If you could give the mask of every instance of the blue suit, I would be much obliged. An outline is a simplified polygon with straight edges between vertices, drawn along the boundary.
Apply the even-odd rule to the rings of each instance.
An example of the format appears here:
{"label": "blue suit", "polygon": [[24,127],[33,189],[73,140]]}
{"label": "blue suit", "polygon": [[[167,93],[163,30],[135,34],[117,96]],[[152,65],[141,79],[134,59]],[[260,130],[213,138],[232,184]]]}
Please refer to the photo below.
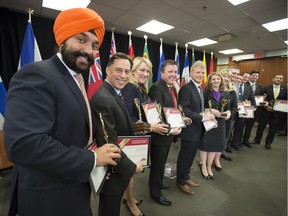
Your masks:
{"label": "blue suit", "polygon": [[[89,138],[89,126],[88,113],[84,98],[76,82],[56,55],[50,59],[25,66],[14,75],[10,83],[7,100],[7,109],[4,128],[6,150],[9,158],[15,165],[15,170],[13,182],[13,195],[12,200],[18,202],[19,215],[27,216],[74,215],[83,215],[88,216],[92,215],[90,207],[90,196],[91,192],[88,180],[89,175],[94,165],[94,155],[92,151],[84,150]],[[13,201],[10,207],[10,216],[17,212],[17,207]]]}

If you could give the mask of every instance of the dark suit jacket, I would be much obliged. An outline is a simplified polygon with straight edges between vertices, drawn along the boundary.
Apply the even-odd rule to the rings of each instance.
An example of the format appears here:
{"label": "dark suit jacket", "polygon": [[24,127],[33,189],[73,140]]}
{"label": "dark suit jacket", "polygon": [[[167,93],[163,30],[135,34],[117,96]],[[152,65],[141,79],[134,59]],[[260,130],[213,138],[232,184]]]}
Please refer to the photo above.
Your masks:
{"label": "dark suit jacket", "polygon": [[[95,93],[90,102],[93,115],[96,121],[95,121],[97,140],[97,144],[100,146],[106,143],[104,138],[104,134],[101,122],[98,114],[101,113],[105,126],[105,128],[108,134],[108,142],[116,144],[117,142],[118,136],[128,136],[132,135],[132,126],[128,111],[124,104],[121,100],[119,96],[110,84],[105,81],[104,80],[103,84],[96,93]],[[103,187],[101,193],[105,195],[118,195],[122,194],[127,187],[131,177],[135,172],[136,166],[122,151],[120,161],[117,166],[113,168],[116,172],[111,173],[109,180],[105,182]]]}
{"label": "dark suit jacket", "polygon": [[197,88],[194,83],[191,80],[190,82],[183,86],[179,91],[179,104],[182,105],[185,116],[192,119],[192,124],[183,128],[181,134],[180,133],[180,138],[189,141],[194,141],[192,142],[199,140],[203,134],[204,130],[203,124],[202,121],[202,115],[200,115],[201,111],[201,99]]}
{"label": "dark suit jacket", "polygon": [[[165,107],[174,107],[172,96],[168,87],[164,80],[160,79],[160,80],[154,83],[151,87],[149,91],[149,96],[152,101],[157,101],[157,103],[161,104],[162,108]],[[151,135],[152,144],[155,145],[162,145],[164,146],[168,144],[166,143],[172,143],[174,135],[165,136],[158,134],[152,132]],[[162,113],[162,118],[165,124],[166,121],[165,116],[163,110]]]}
{"label": "dark suit jacket", "polygon": [[[276,100],[287,100],[287,88],[286,88],[282,86],[280,88],[279,94],[277,98],[274,98],[273,85],[274,84],[267,86],[263,88],[263,94],[267,94],[266,101],[274,103],[273,102]],[[273,117],[277,117],[278,118],[284,117],[284,113],[278,112],[279,111],[274,111],[273,114]],[[268,111],[265,109],[263,109],[264,113],[268,114],[272,114],[272,113]]]}
{"label": "dark suit jacket", "polygon": [[[7,107],[4,127],[5,141],[8,157],[17,167],[16,181],[18,177],[18,186],[22,191],[19,195],[18,203],[28,215],[49,215],[58,214],[56,208],[64,215],[91,215],[91,211],[89,205],[90,201],[90,188],[87,182],[90,173],[94,165],[94,157],[93,152],[83,149],[87,144],[89,137],[89,126],[87,109],[84,98],[76,82],[57,56],[54,56],[50,59],[25,66],[14,75],[11,81],[7,99]],[[28,213],[30,206],[26,205],[30,200],[37,201],[32,209],[34,213]],[[75,203],[75,196],[84,197]],[[51,203],[49,209],[41,207],[47,206],[47,203]],[[41,198],[38,197],[41,191]]]}
{"label": "dark suit jacket", "polygon": [[124,101],[130,115],[131,119],[133,123],[137,122],[139,119],[139,113],[137,108],[134,102],[134,99],[137,98],[139,99],[141,112],[142,116],[142,121],[146,121],[146,119],[144,111],[142,105],[142,103],[147,102],[149,99],[148,95],[145,95],[139,92],[139,91],[132,83],[128,83],[121,91],[123,95]]}
{"label": "dark suit jacket", "polygon": [[244,86],[244,91],[242,97],[242,101],[248,100],[251,101],[251,106],[257,107],[256,106],[256,104],[253,92],[253,90],[250,84],[245,83]]}

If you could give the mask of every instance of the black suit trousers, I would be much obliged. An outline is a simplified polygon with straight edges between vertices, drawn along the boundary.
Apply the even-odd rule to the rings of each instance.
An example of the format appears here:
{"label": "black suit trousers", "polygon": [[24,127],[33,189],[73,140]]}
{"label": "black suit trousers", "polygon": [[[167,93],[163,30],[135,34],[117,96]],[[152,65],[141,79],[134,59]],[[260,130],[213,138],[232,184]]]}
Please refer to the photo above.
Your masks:
{"label": "black suit trousers", "polygon": [[232,142],[231,144],[235,146],[239,146],[240,143],[243,130],[244,120],[243,118],[237,118],[235,122],[233,131]]}
{"label": "black suit trousers", "polygon": [[190,179],[189,173],[198,149],[202,136],[200,139],[194,142],[181,139],[181,148],[178,155],[177,166],[177,181],[178,183],[183,185],[187,183],[185,181]]}
{"label": "black suit trousers", "polygon": [[149,179],[150,196],[156,197],[158,198],[162,195],[161,190],[163,182],[164,171],[165,169],[165,164],[167,160],[168,155],[171,144],[171,142],[169,143],[164,144],[166,145],[155,145],[151,144],[151,149],[150,153],[151,163]]}
{"label": "black suit trousers", "polygon": [[263,135],[263,133],[266,127],[267,123],[269,123],[269,128],[268,133],[265,140],[265,144],[271,145],[273,141],[276,134],[277,128],[279,124],[280,120],[280,118],[274,116],[273,113],[268,113],[267,111],[263,111],[261,116],[259,120],[256,134],[255,141],[260,143]]}
{"label": "black suit trousers", "polygon": [[121,203],[122,195],[112,196],[100,194],[99,206],[98,210],[99,208],[98,216],[119,216],[120,214]]}

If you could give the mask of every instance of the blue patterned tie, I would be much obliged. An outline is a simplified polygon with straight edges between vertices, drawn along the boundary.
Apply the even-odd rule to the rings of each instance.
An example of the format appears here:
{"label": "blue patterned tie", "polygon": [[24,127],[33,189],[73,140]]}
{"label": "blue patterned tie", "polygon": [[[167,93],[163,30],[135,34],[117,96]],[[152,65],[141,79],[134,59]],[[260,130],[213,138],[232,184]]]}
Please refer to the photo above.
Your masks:
{"label": "blue patterned tie", "polygon": [[240,84],[239,89],[239,93],[238,91],[239,97],[239,101],[242,101],[242,90],[243,92],[242,88],[243,84]]}

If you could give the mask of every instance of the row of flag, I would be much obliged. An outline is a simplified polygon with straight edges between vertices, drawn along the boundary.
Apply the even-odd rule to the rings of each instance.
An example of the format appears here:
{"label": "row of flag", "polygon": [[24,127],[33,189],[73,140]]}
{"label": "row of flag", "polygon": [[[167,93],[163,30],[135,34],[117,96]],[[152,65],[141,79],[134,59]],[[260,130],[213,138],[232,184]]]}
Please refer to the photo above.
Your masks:
{"label": "row of flag", "polygon": [[[89,100],[93,96],[103,83],[102,74],[100,55],[99,51],[97,51],[95,61],[90,70],[89,75],[87,92]],[[174,85],[177,92],[179,91],[180,87],[184,85],[190,81],[189,68],[188,50],[188,46],[186,43],[185,58],[184,65],[182,73],[182,77],[180,79],[180,67],[178,68],[178,72],[177,79]],[[160,38],[160,53],[157,80],[161,80],[161,66],[165,59],[163,49],[162,38]],[[131,31],[128,32],[129,38],[128,54],[133,60],[135,57],[134,50],[131,37],[132,33]],[[112,31],[110,50],[110,57],[117,52],[116,48],[116,44],[114,35],[114,31]],[[145,41],[143,52],[143,57],[149,58],[149,53],[148,51],[147,38],[146,34],[144,37]],[[178,43],[176,43],[175,50],[175,60],[180,66],[180,61],[178,49]],[[209,66],[208,75],[213,72],[213,53],[211,53],[211,57]],[[205,71],[204,79],[201,85],[204,90],[207,82],[207,71]],[[149,89],[152,86],[153,82],[152,76],[150,78],[148,84]],[[192,66],[195,61],[194,49],[192,49]],[[206,66],[206,60],[205,49],[203,55],[203,62]]]}
{"label": "row of flag", "polygon": [[[18,70],[26,64],[42,60],[38,45],[35,37],[33,31],[31,23],[31,14],[29,14],[29,19],[26,28],[20,56],[18,66]],[[88,80],[87,93],[89,100],[94,95],[103,83],[103,78],[100,55],[100,51],[97,51],[96,56],[94,63],[91,67],[89,73]],[[184,66],[182,72],[182,76],[180,79],[180,68],[178,69],[178,73],[176,82],[174,86],[178,92],[181,86],[189,82],[190,81],[189,70],[188,49],[188,45],[185,45],[186,48],[185,53],[185,57]],[[6,90],[3,84],[2,80],[0,75],[0,130],[3,130],[3,125],[5,113],[6,102]],[[161,66],[165,59],[163,50],[162,37],[160,40],[160,49],[159,64],[158,71],[157,80],[161,80]],[[128,31],[129,39],[129,44],[128,55],[133,59],[135,58],[133,46],[131,36],[133,32]],[[110,57],[117,52],[116,48],[116,44],[114,35],[114,31],[112,31],[110,50]],[[148,51],[147,38],[146,34],[144,37],[145,41],[143,52],[143,57],[149,58],[149,53]],[[175,61],[177,61],[179,66],[180,62],[178,48],[178,43],[176,43],[175,50]],[[209,68],[208,75],[213,71],[213,54],[212,52]],[[203,89],[205,87],[207,80],[207,70],[202,84]],[[195,61],[194,48],[192,50],[192,65]],[[148,85],[149,89],[153,82],[152,77],[150,77]],[[203,56],[203,61],[206,66],[205,50]]]}

